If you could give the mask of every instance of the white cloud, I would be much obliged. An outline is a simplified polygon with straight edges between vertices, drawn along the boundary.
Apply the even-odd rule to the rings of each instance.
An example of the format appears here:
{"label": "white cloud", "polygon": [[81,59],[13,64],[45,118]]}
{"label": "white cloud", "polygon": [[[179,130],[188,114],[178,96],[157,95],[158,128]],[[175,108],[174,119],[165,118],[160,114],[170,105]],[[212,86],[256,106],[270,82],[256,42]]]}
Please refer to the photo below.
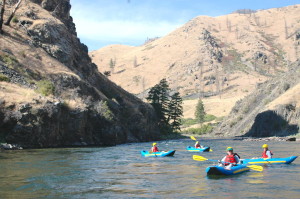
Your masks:
{"label": "white cloud", "polygon": [[129,43],[132,41],[144,41],[148,36],[149,38],[159,36],[163,36],[174,30],[182,24],[173,24],[166,22],[160,22],[156,23],[147,21],[142,22],[114,20],[110,21],[103,21],[87,20],[79,18],[76,18],[75,22],[76,24],[78,35],[83,38],[90,40],[101,41],[117,41],[123,43]]}

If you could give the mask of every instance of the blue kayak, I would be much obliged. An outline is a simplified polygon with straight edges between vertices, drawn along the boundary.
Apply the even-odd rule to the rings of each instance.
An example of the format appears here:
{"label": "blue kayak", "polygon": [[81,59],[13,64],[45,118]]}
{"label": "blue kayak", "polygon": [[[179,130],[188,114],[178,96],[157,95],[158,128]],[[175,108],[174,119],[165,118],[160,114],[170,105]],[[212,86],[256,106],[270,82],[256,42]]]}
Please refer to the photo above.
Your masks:
{"label": "blue kayak", "polygon": [[186,148],[188,151],[195,152],[209,152],[210,151],[210,147],[197,148],[189,146]]}
{"label": "blue kayak", "polygon": [[234,175],[242,173],[251,170],[245,165],[239,164],[239,165],[231,167],[231,169],[230,170],[223,168],[225,167],[219,166],[211,166],[206,168],[206,171],[207,175]]}
{"label": "blue kayak", "polygon": [[158,157],[173,156],[175,154],[175,150],[168,151],[164,152],[166,151],[158,152],[154,152],[152,153],[148,151],[143,150],[142,152],[141,150],[141,155],[145,157]]}
{"label": "blue kayak", "polygon": [[240,160],[244,163],[242,164],[289,164],[295,160],[298,156],[290,156],[292,157],[282,158],[274,158],[268,159],[264,158],[252,159],[246,159]]}

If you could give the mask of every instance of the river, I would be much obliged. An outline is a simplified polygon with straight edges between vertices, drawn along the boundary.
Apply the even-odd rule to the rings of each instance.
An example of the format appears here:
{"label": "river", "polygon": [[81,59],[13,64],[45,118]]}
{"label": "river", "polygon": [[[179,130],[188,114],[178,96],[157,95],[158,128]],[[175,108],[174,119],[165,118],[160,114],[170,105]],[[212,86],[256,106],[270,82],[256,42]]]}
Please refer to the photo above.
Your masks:
{"label": "river", "polygon": [[[149,149],[152,143],[142,143],[126,144],[113,147],[97,148],[67,148],[12,151],[0,151],[0,198],[6,199],[23,198],[70,198],[75,199],[87,198],[91,199],[96,198],[226,198],[230,199],[239,198],[300,198],[300,158],[296,159],[291,165],[277,165],[265,166],[263,172],[251,171],[234,176],[218,178],[206,177],[205,168],[215,163],[207,161],[199,162],[192,160],[192,155],[196,154],[212,159],[219,159],[223,157],[227,146],[232,146],[237,153],[243,158],[249,158],[260,155],[262,151],[261,146],[264,142],[250,142],[221,139],[204,139],[201,144],[213,147],[213,152],[199,153],[185,151],[186,146],[195,144],[193,140],[184,139],[180,140],[162,141],[157,143],[160,150],[176,149],[175,157],[147,157],[141,157],[140,150]],[[267,142],[276,157],[286,157],[300,154],[299,142],[275,142]]]}

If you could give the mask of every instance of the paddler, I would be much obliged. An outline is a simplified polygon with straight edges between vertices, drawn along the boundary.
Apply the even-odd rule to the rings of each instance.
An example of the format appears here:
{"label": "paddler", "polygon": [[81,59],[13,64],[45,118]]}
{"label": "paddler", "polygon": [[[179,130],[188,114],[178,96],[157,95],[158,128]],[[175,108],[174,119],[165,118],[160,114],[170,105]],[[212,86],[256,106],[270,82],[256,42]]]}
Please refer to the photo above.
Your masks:
{"label": "paddler", "polygon": [[233,152],[233,148],[231,147],[227,147],[227,154],[220,162],[219,160],[220,165],[218,166],[222,166],[224,165],[226,169],[230,169],[231,167],[236,165],[240,162],[240,158],[238,154]]}
{"label": "paddler", "polygon": [[268,148],[268,145],[267,144],[263,144],[262,147],[263,149],[262,158],[271,159],[273,154],[272,151],[271,152]]}
{"label": "paddler", "polygon": [[200,141],[196,141],[195,146],[195,148],[202,148],[202,147],[199,142]]}
{"label": "paddler", "polygon": [[157,143],[153,143],[152,145],[153,145],[151,149],[151,152],[159,152],[157,145]]}

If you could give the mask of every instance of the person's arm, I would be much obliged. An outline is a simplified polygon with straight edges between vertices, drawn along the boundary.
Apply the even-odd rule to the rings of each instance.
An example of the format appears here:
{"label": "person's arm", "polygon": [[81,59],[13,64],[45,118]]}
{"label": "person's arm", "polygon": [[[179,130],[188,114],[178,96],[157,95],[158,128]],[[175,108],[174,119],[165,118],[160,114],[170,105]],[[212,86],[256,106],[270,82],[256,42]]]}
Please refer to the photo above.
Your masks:
{"label": "person's arm", "polygon": [[268,158],[272,158],[272,155],[270,151],[267,151],[266,154],[268,157]]}
{"label": "person's arm", "polygon": [[237,163],[238,165],[240,162],[240,160],[238,156],[236,155],[234,156]]}
{"label": "person's arm", "polygon": [[225,162],[226,156],[224,156],[224,157],[221,161],[223,164]]}

